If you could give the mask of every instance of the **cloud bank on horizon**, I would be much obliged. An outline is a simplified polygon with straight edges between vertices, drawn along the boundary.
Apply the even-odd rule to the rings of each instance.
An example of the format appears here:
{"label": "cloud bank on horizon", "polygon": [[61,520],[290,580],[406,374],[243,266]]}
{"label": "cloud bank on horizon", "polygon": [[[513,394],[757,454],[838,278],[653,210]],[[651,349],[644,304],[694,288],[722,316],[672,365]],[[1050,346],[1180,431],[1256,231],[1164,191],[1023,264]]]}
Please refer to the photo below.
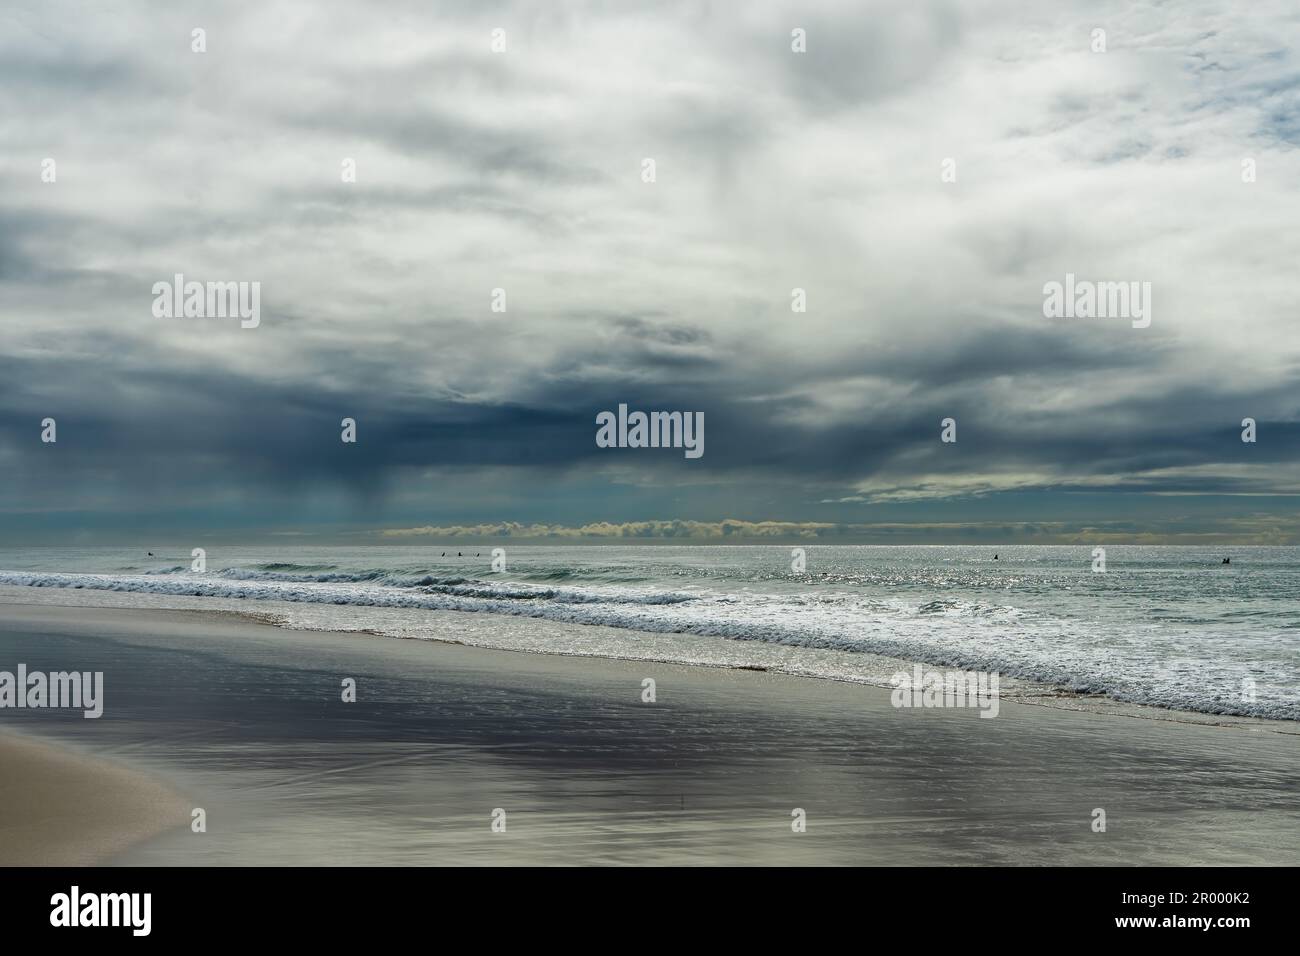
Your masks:
{"label": "cloud bank on horizon", "polygon": [[[0,531],[34,537],[158,528],[242,530],[368,528],[403,531],[500,525],[570,528],[694,525],[954,529],[995,538],[1011,526],[1067,535],[1108,527],[1137,539],[1193,533],[1300,542],[1300,339],[1294,317],[1300,256],[1300,10],[1288,2],[1155,4],[995,2],[682,4],[316,4],[275,1],[254,6],[11,4],[0,23]],[[618,406],[704,412],[708,451],[696,461],[668,449],[597,448],[595,415]],[[196,280],[260,282],[261,322],[154,316],[152,286],[179,273]],[[1124,317],[1045,317],[1043,286],[1066,278],[1150,283],[1150,327],[1136,328]],[[357,421],[357,443],[338,440],[343,417]],[[57,444],[40,441],[45,418],[58,421]],[[957,442],[939,440],[944,418],[956,420]],[[1240,441],[1246,417],[1257,421],[1257,442]],[[791,50],[793,29],[806,31],[806,53]],[[805,290],[806,312],[792,312],[792,289]]]}

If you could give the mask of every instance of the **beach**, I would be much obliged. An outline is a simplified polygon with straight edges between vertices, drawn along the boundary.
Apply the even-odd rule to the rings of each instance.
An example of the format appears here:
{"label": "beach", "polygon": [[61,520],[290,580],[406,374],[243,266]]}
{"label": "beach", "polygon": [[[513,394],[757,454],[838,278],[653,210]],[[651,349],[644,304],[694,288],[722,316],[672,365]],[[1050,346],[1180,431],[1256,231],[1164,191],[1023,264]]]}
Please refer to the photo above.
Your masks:
{"label": "beach", "polygon": [[184,823],[189,817],[180,796],[148,776],[67,748],[4,732],[0,740],[0,866],[85,865],[109,859],[144,839]]}
{"label": "beach", "polygon": [[[893,707],[888,688],[757,670],[506,651],[440,641],[275,627],[226,612],[77,606],[69,592],[24,604],[21,589],[5,589],[0,614],[0,665],[104,672],[104,714],[94,721],[64,710],[0,710],[0,730],[23,734],[4,745],[0,813],[7,829],[27,834],[23,860],[189,865],[761,864],[1281,865],[1300,859],[1300,739],[1295,724],[1145,709],[1105,712],[1004,699],[994,720],[974,709]],[[130,775],[111,779],[136,794],[95,785],[57,837],[37,828],[48,811],[41,787],[72,795],[95,778],[87,768],[51,771],[70,749]],[[444,613],[469,628],[497,627],[492,615]],[[202,808],[206,832],[192,832],[188,819]],[[143,818],[134,822],[117,815],[124,803]],[[644,700],[646,679],[654,680],[654,703]],[[344,702],[348,681],[355,681],[355,702]],[[161,794],[179,794],[182,813]]]}

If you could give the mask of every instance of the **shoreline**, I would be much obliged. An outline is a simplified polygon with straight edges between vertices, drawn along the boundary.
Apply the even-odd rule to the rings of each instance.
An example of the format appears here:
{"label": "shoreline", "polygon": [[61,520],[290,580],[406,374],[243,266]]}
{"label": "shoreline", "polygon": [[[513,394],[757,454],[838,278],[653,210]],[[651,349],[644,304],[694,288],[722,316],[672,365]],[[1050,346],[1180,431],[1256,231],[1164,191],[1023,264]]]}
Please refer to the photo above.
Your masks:
{"label": "shoreline", "polygon": [[[343,632],[295,630],[192,611],[9,604],[0,618],[2,656],[45,668],[104,670],[106,704],[100,720],[43,711],[0,711],[5,724],[99,753],[175,785],[208,814],[206,834],[179,827],[117,850],[107,859],[113,865],[830,864],[1282,865],[1300,860],[1300,796],[1293,787],[1300,746],[1293,734],[1229,731],[1217,723],[1114,719],[1116,715],[1003,702],[997,719],[980,719],[977,709],[895,709],[886,688],[747,670],[505,651],[430,640],[392,640]],[[92,798],[72,825],[114,826]],[[791,808],[807,811],[808,831],[791,833]],[[509,814],[509,835],[490,829],[497,808]],[[356,702],[341,701],[341,680],[356,680]],[[1098,807],[1109,815],[1107,833],[1089,828]],[[0,802],[0,818],[10,819],[22,796]],[[642,699],[645,679],[656,680],[657,700]]]}
{"label": "shoreline", "polygon": [[[312,604],[181,595],[149,595],[150,606],[141,606],[141,593],[0,585],[0,607],[54,607],[114,610],[166,611],[235,619],[301,633],[341,633],[584,660],[611,660],[778,674],[782,676],[889,689],[887,675],[900,671],[910,672],[913,665],[941,672],[968,669],[863,651],[823,651],[801,647],[797,655],[813,662],[814,654],[833,659],[847,658],[862,664],[868,678],[845,677],[830,671],[817,672],[806,660],[792,668],[784,646],[703,635],[686,635],[702,651],[697,659],[622,653],[593,644],[586,651],[468,641],[359,626],[355,628],[305,625],[297,615],[315,610]],[[1001,675],[1003,700],[1056,710],[1149,720],[1263,730],[1300,737],[1300,721],[1192,710],[1127,701],[1099,693],[1080,693],[1042,681]],[[465,630],[491,629],[484,621],[526,622],[535,630],[569,631],[575,629],[596,635],[611,632],[620,639],[676,637],[657,632],[493,614],[482,611],[404,609],[389,609],[397,619],[407,613],[421,620],[461,619],[467,622]],[[707,647],[742,644],[747,652],[771,660],[757,664],[704,659]],[[34,600],[57,595],[81,597],[82,601]],[[359,604],[356,613],[374,613],[374,608]],[[337,613],[339,606],[325,605]]]}
{"label": "shoreline", "polygon": [[[1082,694],[1023,678],[1002,678],[1018,687],[1028,688],[1017,693],[1011,699],[1018,705],[1133,719],[1161,721],[1228,728],[1252,728],[1300,737],[1300,721],[1212,713],[1154,706],[1123,701],[1100,694]],[[675,660],[650,656],[626,656],[615,653],[593,653],[482,646],[449,639],[392,634],[372,629],[343,630],[297,627],[265,612],[216,609],[176,609],[176,613],[227,616],[254,624],[307,633],[355,634],[370,637],[448,645],[514,654],[530,654],[582,660],[602,660],[772,674],[796,680],[827,681],[888,691],[887,685],[832,675],[802,673],[754,665]],[[955,669],[921,661],[889,658],[869,652],[844,652],[909,668],[914,665],[941,671]],[[438,613],[453,614],[488,615],[484,612],[445,611]],[[1070,702],[1091,703],[1091,707],[1070,707]],[[621,629],[630,634],[650,633]],[[74,608],[81,605],[54,605]]]}
{"label": "shoreline", "polygon": [[[1000,675],[1003,695],[1016,696],[1018,687],[1045,699],[1063,698],[1087,709],[1091,700],[1108,700],[1117,705],[1206,714],[1216,719],[1252,718],[1300,722],[1300,668],[1285,639],[1262,642],[1256,632],[1181,655],[1179,641],[1167,628],[1148,636],[1141,622],[1120,621],[1113,639],[1115,654],[1095,645],[1097,608],[1056,618],[1050,627],[975,626],[986,615],[1020,617],[1022,612],[993,595],[971,604],[945,598],[896,607],[888,601],[843,629],[843,624],[824,627],[817,606],[809,613],[803,600],[777,599],[777,618],[769,621],[760,610],[769,596],[761,595],[755,610],[728,607],[746,601],[721,594],[707,599],[703,616],[647,609],[644,605],[675,605],[695,598],[675,594],[609,599],[579,589],[574,599],[551,593],[549,584],[434,577],[385,583],[382,570],[342,574],[343,582],[292,575],[281,581],[277,571],[171,577],[174,568],[120,578],[100,572],[0,572],[0,602],[12,591],[30,590],[19,602],[50,602],[41,592],[68,592],[68,601],[102,606],[248,610],[255,607],[284,626],[314,630],[360,630],[396,636],[435,637],[441,629],[464,633],[463,643],[479,646],[704,664],[748,664],[788,673],[891,686],[893,676],[919,660],[928,669]],[[480,615],[494,619],[491,627],[450,624]],[[823,596],[832,608],[847,597],[833,591]],[[333,565],[283,565],[306,570]],[[1083,619],[1094,621],[1080,632]]]}

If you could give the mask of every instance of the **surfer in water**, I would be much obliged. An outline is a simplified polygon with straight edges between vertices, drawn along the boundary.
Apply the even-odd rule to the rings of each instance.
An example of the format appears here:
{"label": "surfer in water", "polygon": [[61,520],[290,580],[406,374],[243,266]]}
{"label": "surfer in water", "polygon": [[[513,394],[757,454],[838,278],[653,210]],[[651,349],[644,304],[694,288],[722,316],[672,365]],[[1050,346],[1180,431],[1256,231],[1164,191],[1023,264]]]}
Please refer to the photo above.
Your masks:
{"label": "surfer in water", "polygon": [[1222,561],[1222,565],[1229,565],[1230,563],[1230,559],[1229,557],[1225,557]]}

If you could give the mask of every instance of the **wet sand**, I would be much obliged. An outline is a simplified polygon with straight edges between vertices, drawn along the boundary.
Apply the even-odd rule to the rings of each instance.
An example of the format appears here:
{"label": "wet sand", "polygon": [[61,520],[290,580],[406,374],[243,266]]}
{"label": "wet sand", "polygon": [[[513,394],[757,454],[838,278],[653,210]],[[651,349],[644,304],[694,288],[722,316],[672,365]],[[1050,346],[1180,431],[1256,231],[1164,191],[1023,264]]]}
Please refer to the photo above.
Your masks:
{"label": "wet sand", "polygon": [[[122,864],[970,864],[1139,865],[1294,864],[1300,860],[1300,728],[1260,722],[1226,724],[1077,712],[1003,701],[998,718],[984,719],[973,709],[894,709],[884,688],[750,671],[520,653],[358,634],[296,631],[200,612],[5,604],[0,610],[0,667],[105,671],[105,715],[97,721],[57,711],[0,710],[0,726],[68,743],[136,770],[207,811],[206,834],[183,825],[114,853]],[[32,853],[61,853],[58,836],[27,825],[36,805],[0,750],[8,786],[0,791],[0,820],[32,835]],[[87,827],[115,829],[110,805],[95,798],[80,817]],[[644,679],[655,679],[657,702],[642,702]],[[807,831],[790,829],[794,809],[806,811]],[[357,681],[356,703],[340,699],[348,678]],[[491,615],[462,615],[476,627],[493,627]],[[1097,808],[1106,810],[1106,832],[1092,831]],[[491,828],[496,810],[504,811],[505,832]]]}

